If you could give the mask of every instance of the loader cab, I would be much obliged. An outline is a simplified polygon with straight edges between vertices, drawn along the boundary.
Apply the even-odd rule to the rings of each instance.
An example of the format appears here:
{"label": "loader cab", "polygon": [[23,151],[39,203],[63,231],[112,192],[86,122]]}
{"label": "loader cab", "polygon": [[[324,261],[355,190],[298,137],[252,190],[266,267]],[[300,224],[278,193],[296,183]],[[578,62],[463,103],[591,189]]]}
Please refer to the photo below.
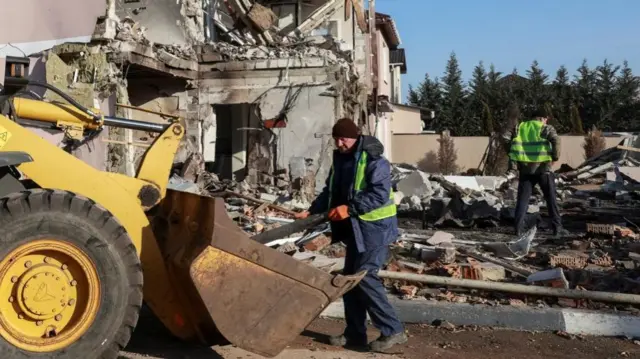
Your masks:
{"label": "loader cab", "polygon": [[[0,78],[4,79],[0,84],[0,115],[8,113],[8,99],[20,91],[24,86],[15,85],[11,84],[11,79],[24,79],[28,76],[30,61],[28,57],[13,57],[9,56],[5,58],[5,66],[0,69]],[[15,167],[22,163],[29,162],[33,160],[30,155],[24,152],[8,152],[4,151],[0,153],[0,198],[8,194],[25,190],[26,188],[24,181],[20,181],[21,175]]]}
{"label": "loader cab", "polygon": [[2,76],[4,85],[0,85],[0,96],[12,96],[21,90],[24,86],[15,84],[17,81],[8,81],[6,80],[19,79],[26,79],[29,74],[30,59],[27,57],[16,57],[8,56],[5,58],[4,75]]}

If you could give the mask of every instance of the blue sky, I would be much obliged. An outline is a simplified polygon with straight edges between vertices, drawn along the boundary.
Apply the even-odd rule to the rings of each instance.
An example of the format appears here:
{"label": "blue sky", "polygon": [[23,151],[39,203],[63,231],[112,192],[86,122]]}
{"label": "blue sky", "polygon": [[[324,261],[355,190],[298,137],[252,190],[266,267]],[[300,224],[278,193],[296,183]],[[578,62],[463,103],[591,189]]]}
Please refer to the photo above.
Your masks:
{"label": "blue sky", "polygon": [[640,74],[640,1],[626,0],[399,0],[376,0],[376,11],[391,15],[396,22],[407,57],[408,72],[403,78],[403,103],[406,99],[409,83],[416,87],[427,72],[433,77],[441,77],[450,54],[453,50],[458,58],[465,80],[469,78],[475,65],[482,59],[487,67],[492,62],[500,72],[510,73],[515,66],[522,75],[535,58],[544,70],[554,76],[558,66],[565,64],[572,74],[585,57],[593,68],[606,60],[620,65],[625,58],[636,74]]}

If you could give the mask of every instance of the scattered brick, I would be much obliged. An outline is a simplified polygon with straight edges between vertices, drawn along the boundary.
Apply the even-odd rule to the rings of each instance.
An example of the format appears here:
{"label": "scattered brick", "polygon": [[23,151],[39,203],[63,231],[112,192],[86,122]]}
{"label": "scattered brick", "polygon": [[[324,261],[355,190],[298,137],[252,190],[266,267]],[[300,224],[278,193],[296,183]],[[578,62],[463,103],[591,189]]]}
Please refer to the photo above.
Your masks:
{"label": "scattered brick", "polygon": [[597,234],[601,234],[614,235],[617,226],[610,224],[609,224],[587,223],[587,232],[590,233]]}
{"label": "scattered brick", "polygon": [[574,240],[569,243],[570,248],[574,250],[582,251],[587,250],[590,246],[590,242],[587,242],[578,240]]}
{"label": "scattered brick", "polygon": [[335,243],[325,248],[325,253],[328,257],[335,258],[342,258],[346,257],[346,247],[341,243]]}
{"label": "scattered brick", "polygon": [[510,306],[519,307],[526,307],[527,305],[523,300],[512,298],[511,297],[508,301]]}
{"label": "scattered brick", "polygon": [[411,299],[415,297],[418,291],[418,287],[410,285],[405,285],[407,286],[402,286],[398,289],[403,299]]}
{"label": "scattered brick", "polygon": [[319,251],[328,246],[331,244],[331,239],[328,237],[324,235],[319,235],[319,236],[315,238],[304,244],[303,248],[307,251]]}
{"label": "scattered brick", "polygon": [[400,266],[400,271],[409,273],[422,274],[423,274],[425,270],[425,266],[424,263],[414,263],[406,261],[398,261],[398,265]]}
{"label": "scattered brick", "polygon": [[480,263],[479,265],[462,263],[459,267],[461,275],[461,278],[468,279],[476,280],[499,281],[504,280],[506,276],[506,272],[504,267],[498,265],[493,263]]}
{"label": "scattered brick", "polygon": [[298,249],[298,247],[293,242],[289,242],[289,243],[284,244],[276,248],[277,251],[287,254],[292,255],[296,253]]}
{"label": "scattered brick", "polygon": [[613,265],[613,261],[609,255],[609,254],[604,252],[600,250],[598,250],[593,253],[592,254],[590,258],[590,262],[596,265],[605,267],[609,267]]}
{"label": "scattered brick", "polygon": [[565,251],[554,255],[550,255],[550,265],[553,267],[561,267],[569,269],[579,269],[583,268],[587,265],[587,261],[589,256],[583,253],[575,251]]}

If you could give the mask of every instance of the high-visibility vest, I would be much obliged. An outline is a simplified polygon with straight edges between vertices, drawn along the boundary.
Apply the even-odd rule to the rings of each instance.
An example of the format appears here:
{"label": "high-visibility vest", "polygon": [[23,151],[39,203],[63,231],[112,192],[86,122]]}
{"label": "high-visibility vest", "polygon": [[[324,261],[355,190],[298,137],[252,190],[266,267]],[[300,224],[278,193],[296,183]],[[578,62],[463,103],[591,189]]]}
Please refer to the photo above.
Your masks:
{"label": "high-visibility vest", "polygon": [[[394,200],[393,190],[391,189],[388,201],[382,206],[367,213],[358,216],[361,220],[368,221],[375,221],[395,216],[397,213],[397,209]],[[362,152],[358,160],[355,173],[354,186],[354,195],[366,188],[365,171],[366,170],[368,154],[366,152]],[[332,164],[329,186],[329,199],[328,203],[329,209],[331,209],[331,205],[334,177],[334,167]]]}
{"label": "high-visibility vest", "polygon": [[552,162],[551,151],[551,145],[548,140],[544,139],[540,136],[542,128],[544,125],[541,121],[535,120],[529,120],[519,124],[517,131],[517,137],[514,138],[511,144],[509,156],[513,161],[528,163]]}

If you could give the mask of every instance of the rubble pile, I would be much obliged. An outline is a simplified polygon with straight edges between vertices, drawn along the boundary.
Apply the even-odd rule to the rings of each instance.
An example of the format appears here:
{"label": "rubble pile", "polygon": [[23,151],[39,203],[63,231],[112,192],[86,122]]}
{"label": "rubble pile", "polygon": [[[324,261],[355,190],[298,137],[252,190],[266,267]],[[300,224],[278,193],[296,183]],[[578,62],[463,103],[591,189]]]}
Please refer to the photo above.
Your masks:
{"label": "rubble pile", "polygon": [[[425,173],[412,166],[404,164],[394,165],[392,173],[396,201],[404,229],[398,242],[392,246],[393,255],[386,267],[387,271],[412,274],[437,276],[478,281],[518,284],[590,292],[640,294],[640,219],[638,191],[640,187],[639,148],[632,145],[638,143],[634,137],[628,136],[618,146],[608,149],[574,169],[564,165],[556,176],[558,201],[562,209],[564,225],[571,229],[571,236],[556,240],[548,234],[549,226],[540,214],[546,214],[542,193],[533,193],[529,209],[531,231],[514,240],[512,224],[517,188],[517,176],[445,176]],[[508,293],[498,290],[483,290],[419,283],[410,280],[384,279],[389,291],[406,300],[427,300],[477,304],[539,307],[560,307],[637,312],[639,308],[631,304],[613,304],[587,299],[571,299],[555,296]],[[419,229],[402,219],[418,213],[423,228]]]}
{"label": "rubble pile", "polygon": [[476,225],[487,225],[496,226],[504,215],[503,210],[506,206],[503,200],[502,187],[509,182],[509,177],[475,176],[445,176],[428,174],[417,169],[411,170],[404,166],[394,166],[393,173],[394,188],[398,191],[394,193],[395,199],[399,212],[424,212],[426,220],[437,226],[442,225],[451,225],[459,227],[470,227]]}
{"label": "rubble pile", "polygon": [[[524,284],[534,286],[598,292],[640,294],[640,229],[628,218],[635,215],[629,209],[622,215],[603,205],[607,200],[622,204],[626,201],[635,201],[636,193],[632,189],[636,182],[629,168],[634,163],[627,150],[616,147],[588,160],[578,168],[566,170],[558,175],[558,195],[563,205],[563,221],[572,225],[572,237],[555,239],[546,233],[544,221],[538,213],[533,227],[521,237],[515,239],[510,228],[517,182],[512,176],[497,177],[481,176],[447,176],[428,174],[406,165],[394,165],[392,173],[396,200],[401,217],[414,212],[425,214],[421,220],[435,229],[402,229],[399,241],[392,246],[392,256],[384,269],[393,272],[428,275],[487,282]],[[311,194],[307,193],[302,201],[300,189],[294,190],[292,184],[300,181],[286,171],[274,176],[271,184],[251,185],[244,181],[219,180],[215,175],[205,171],[201,158],[194,154],[181,168],[177,168],[171,180],[170,188],[225,198],[229,214],[250,236],[293,221],[294,209],[308,209]],[[563,307],[638,312],[637,308],[628,304],[608,304],[589,300],[507,293],[497,290],[480,290],[417,283],[410,280],[384,279],[390,292],[406,300],[425,300],[475,304],[541,307]],[[345,246],[332,238],[328,223],[319,227],[265,244],[299,260],[326,271],[339,271],[344,267]],[[530,212],[538,212],[544,205],[541,196],[533,197]],[[579,175],[608,164],[609,171],[595,171],[588,177]],[[479,227],[488,223],[497,230],[483,231]],[[305,171],[293,170],[297,177],[303,176]],[[602,208],[613,211],[603,216]]]}
{"label": "rubble pile", "polygon": [[257,234],[285,223],[291,223],[296,210],[304,210],[308,208],[313,197],[308,195],[308,189],[300,183],[315,182],[315,179],[310,179],[308,174],[284,171],[273,178],[272,184],[265,182],[258,184],[250,184],[247,180],[237,181],[226,179],[219,179],[217,175],[205,170],[202,155],[194,152],[183,164],[176,164],[168,185],[170,189],[207,196],[224,198],[228,214],[250,235]]}

